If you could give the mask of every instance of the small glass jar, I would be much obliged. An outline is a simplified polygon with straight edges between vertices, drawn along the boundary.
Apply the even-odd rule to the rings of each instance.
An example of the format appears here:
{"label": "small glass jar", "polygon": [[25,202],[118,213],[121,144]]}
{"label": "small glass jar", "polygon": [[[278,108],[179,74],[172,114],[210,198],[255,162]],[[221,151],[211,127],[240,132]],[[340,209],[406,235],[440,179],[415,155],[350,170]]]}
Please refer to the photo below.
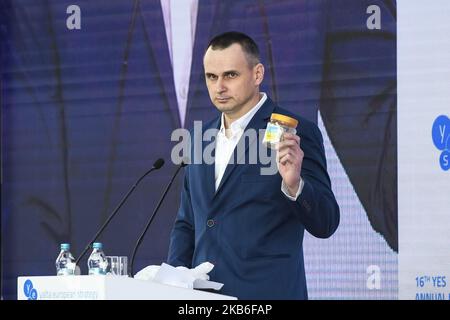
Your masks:
{"label": "small glass jar", "polygon": [[267,146],[268,148],[275,149],[278,144],[283,138],[283,134],[286,132],[296,134],[296,128],[298,124],[298,120],[294,118],[280,114],[274,113],[271,116],[270,120],[267,125],[263,141],[263,144]]}

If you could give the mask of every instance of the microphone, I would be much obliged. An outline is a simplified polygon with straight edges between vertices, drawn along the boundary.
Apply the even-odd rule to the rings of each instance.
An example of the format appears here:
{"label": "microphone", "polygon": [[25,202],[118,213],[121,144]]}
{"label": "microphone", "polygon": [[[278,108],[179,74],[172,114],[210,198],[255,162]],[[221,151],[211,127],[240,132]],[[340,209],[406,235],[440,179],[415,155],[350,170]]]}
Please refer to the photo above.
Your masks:
{"label": "microphone", "polygon": [[94,237],[88,244],[83,251],[76,261],[75,264],[77,266],[79,262],[89,249],[96,240],[101,233],[106,227],[131,194],[143,178],[147,176],[152,171],[160,169],[164,164],[164,160],[160,158],[154,162],[154,163],[151,169],[146,172],[139,178],[128,192],[124,197],[119,204],[105,222],[101,227]]}
{"label": "microphone", "polygon": [[159,209],[174,180],[181,168],[186,166],[188,162],[185,160],[183,160],[178,167],[162,195],[157,205],[143,231],[137,241],[132,254],[128,272],[128,276],[132,278],[134,277],[133,269],[134,261],[138,247],[139,247],[149,227],[154,218],[156,213]]}

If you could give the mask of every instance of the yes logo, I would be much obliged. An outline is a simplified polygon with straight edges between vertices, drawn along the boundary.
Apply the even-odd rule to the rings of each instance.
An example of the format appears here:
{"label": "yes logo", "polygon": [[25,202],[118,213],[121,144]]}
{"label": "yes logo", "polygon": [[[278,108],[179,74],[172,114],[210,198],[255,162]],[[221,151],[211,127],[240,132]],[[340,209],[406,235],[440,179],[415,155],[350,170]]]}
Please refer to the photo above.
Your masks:
{"label": "yes logo", "polygon": [[450,169],[450,119],[444,115],[440,115],[434,122],[432,128],[432,139],[435,146],[438,150],[442,151],[439,160],[442,170],[446,171]]}
{"label": "yes logo", "polygon": [[26,280],[23,288],[25,296],[29,299],[27,300],[37,300],[37,290],[34,288],[32,283],[31,280]]}

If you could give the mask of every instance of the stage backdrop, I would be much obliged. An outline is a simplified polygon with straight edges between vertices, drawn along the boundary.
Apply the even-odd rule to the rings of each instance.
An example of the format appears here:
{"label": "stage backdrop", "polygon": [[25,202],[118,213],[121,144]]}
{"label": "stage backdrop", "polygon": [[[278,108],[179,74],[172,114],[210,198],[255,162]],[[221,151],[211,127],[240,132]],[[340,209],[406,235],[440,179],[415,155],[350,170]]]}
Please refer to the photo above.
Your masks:
{"label": "stage backdrop", "polygon": [[[179,26],[169,21],[176,18],[176,7],[162,9],[174,1],[145,0],[2,0],[0,4],[2,151],[1,279],[3,299],[16,298],[16,278],[20,275],[55,275],[55,260],[62,242],[71,242],[73,254],[78,255],[138,177],[151,167],[156,158],[164,158],[167,165],[144,180],[100,238],[106,253],[112,255],[130,255],[135,242],[175,168],[170,159],[172,130],[182,127],[190,128],[195,120],[207,120],[218,115],[207,94],[202,67],[202,57],[209,39],[218,33],[233,30],[246,32],[257,41],[267,72],[262,89],[282,106],[317,123],[322,131],[333,189],[341,209],[341,225],[329,240],[320,240],[306,234],[304,250],[310,299],[394,299],[398,297],[397,254],[399,250],[397,212],[397,10],[395,0],[304,0],[194,1],[186,18],[190,26]],[[181,174],[175,182],[140,248],[135,265],[136,271],[150,264],[160,264],[166,260],[169,235],[179,205]],[[173,43],[186,27],[192,48],[192,60],[183,62],[191,73],[183,82],[173,81],[180,69],[173,55]],[[419,123],[432,130],[433,120],[422,117],[407,123],[414,130]],[[439,171],[441,183],[448,182],[448,176]],[[430,151],[425,153],[439,159],[439,151]],[[82,272],[86,273],[86,257],[82,261]],[[415,147],[413,136],[407,141]],[[429,98],[422,106],[429,107]],[[422,156],[424,150],[415,150]]]}
{"label": "stage backdrop", "polygon": [[398,71],[398,129],[399,225],[399,299],[450,300],[450,92],[450,40],[448,36],[450,29],[448,17],[450,13],[450,2],[443,0],[435,0],[425,5],[420,1],[398,1],[399,6]]}

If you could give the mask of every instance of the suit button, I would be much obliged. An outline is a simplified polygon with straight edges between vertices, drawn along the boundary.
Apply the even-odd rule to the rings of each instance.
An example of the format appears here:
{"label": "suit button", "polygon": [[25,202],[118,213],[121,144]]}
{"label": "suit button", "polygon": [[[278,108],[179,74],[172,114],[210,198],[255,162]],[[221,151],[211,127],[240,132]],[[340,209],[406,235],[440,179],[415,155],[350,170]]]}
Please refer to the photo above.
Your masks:
{"label": "suit button", "polygon": [[209,219],[208,221],[207,219],[207,226],[209,227],[213,227],[215,225],[215,221],[213,219]]}

